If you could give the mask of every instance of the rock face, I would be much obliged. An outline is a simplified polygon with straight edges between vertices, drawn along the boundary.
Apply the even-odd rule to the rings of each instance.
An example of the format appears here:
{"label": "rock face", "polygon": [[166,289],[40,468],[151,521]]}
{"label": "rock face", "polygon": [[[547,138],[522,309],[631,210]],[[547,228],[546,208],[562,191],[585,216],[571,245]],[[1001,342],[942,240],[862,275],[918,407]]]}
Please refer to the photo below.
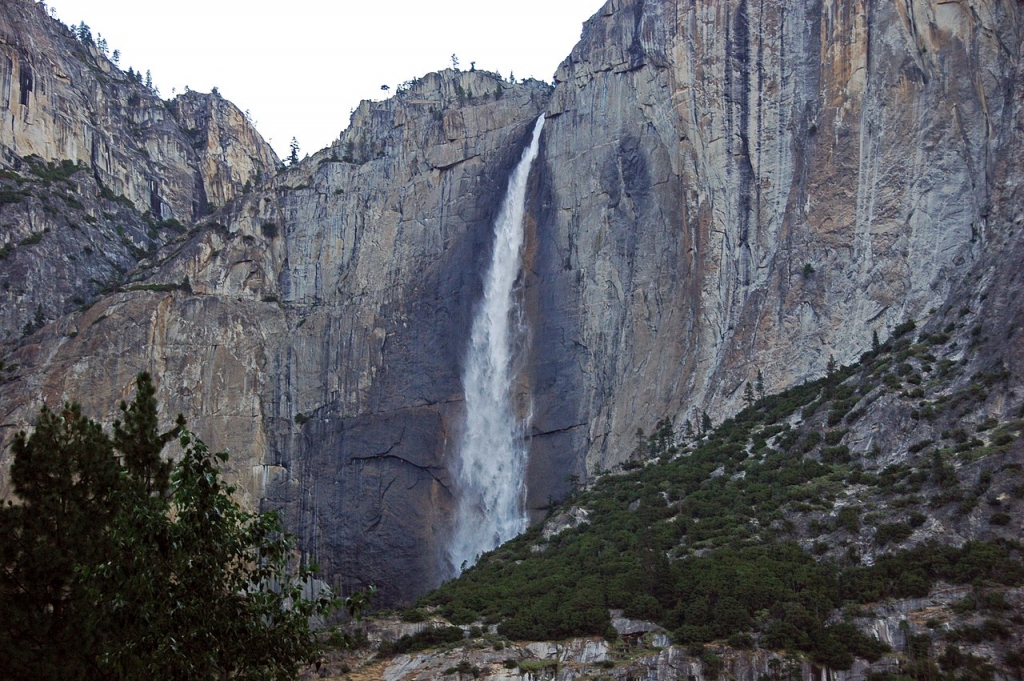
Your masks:
{"label": "rock face", "polygon": [[239,109],[215,92],[209,95],[190,91],[170,101],[168,107],[174,119],[190,140],[198,158],[198,169],[202,182],[200,205],[208,209],[221,206],[248,189],[275,168],[279,160],[274,152],[253,127],[246,116]]}
{"label": "rock face", "polygon": [[137,78],[121,71],[99,50],[90,37],[79,42],[64,25],[47,17],[43,8],[30,0],[6,1],[0,17],[0,143],[6,164],[34,155],[46,161],[65,160],[87,164],[95,178],[117,195],[124,195],[142,212],[149,210],[155,218],[190,221],[206,213],[209,202],[220,204],[235,195],[247,180],[253,182],[272,169],[277,157],[234,106],[216,97],[191,93],[168,105]]}
{"label": "rock face", "polygon": [[[848,362],[902,321],[971,298],[1016,329],[1021,315],[1015,300],[1020,142],[1021,18],[1015,2],[876,4],[857,2],[610,0],[585,26],[583,39],[557,71],[554,89],[537,82],[511,84],[485,72],[444,71],[418,79],[386,102],[363,102],[337,143],[271,178],[277,160],[236,108],[214,95],[188,93],[167,105],[26,0],[0,6],[0,138],[5,166],[28,183],[27,156],[85,164],[52,188],[0,207],[0,239],[15,246],[0,262],[3,342],[12,348],[39,305],[46,323],[4,359],[20,367],[0,384],[0,423],[26,424],[41,402],[76,396],[93,415],[108,415],[141,369],[159,375],[161,404],[168,417],[182,411],[212,447],[232,449],[231,472],[252,504],[283,510],[304,551],[340,592],[377,582],[384,602],[406,601],[449,574],[443,558],[453,499],[448,469],[461,420],[461,361],[505,183],[539,113],[549,116],[532,182],[522,296],[532,334],[518,389],[532,405],[529,504],[538,514],[578,476],[622,462],[636,445],[636,431],[667,415],[681,422],[705,409],[715,421],[739,407],[744,385],[761,370],[770,391],[823,373],[830,357]],[[46,209],[68,195],[83,206],[59,218]],[[93,238],[98,261],[75,251]],[[1006,350],[1016,368],[1024,356],[1018,343]],[[11,191],[32,187],[9,177]],[[193,227],[181,234],[169,217]],[[58,277],[32,276],[53,266]]]}
{"label": "rock face", "polygon": [[[715,420],[740,406],[743,386],[762,370],[769,391],[823,373],[830,356],[849,362],[906,318],[927,319],[985,250],[1020,219],[1010,198],[1020,181],[1019,151],[1020,15],[1016,3],[915,3],[907,6],[856,2],[698,2],[612,0],[586,24],[582,41],[557,71],[536,198],[536,232],[531,281],[537,438],[557,440],[534,457],[540,480],[553,469],[609,467],[634,448],[637,427],[650,431],[658,417],[675,414],[677,426],[706,408]],[[564,452],[586,453],[570,464]]]}
{"label": "rock face", "polygon": [[244,187],[272,173],[278,161],[273,152],[236,107],[216,95],[189,93],[166,103],[137,78],[119,70],[89,39],[77,40],[65,26],[47,17],[41,5],[25,0],[11,0],[0,9],[0,160],[5,169],[0,187],[0,307],[0,347],[7,349],[29,329],[94,301],[99,292],[117,287],[126,273],[210,209],[242,193]]}
{"label": "rock face", "polygon": [[[897,668],[893,657],[883,658],[873,667],[863,660],[856,660],[850,670],[830,670],[799,659],[768,651],[739,651],[717,646],[707,649],[703,656],[696,656],[684,647],[671,645],[663,633],[635,635],[613,643],[597,638],[576,638],[555,642],[522,643],[476,638],[441,649],[400,655],[390,658],[369,653],[334,653],[317,670],[305,669],[300,679],[322,678],[331,681],[352,678],[379,679],[383,681],[427,681],[463,672],[501,681],[570,681],[600,678],[612,681],[674,681],[682,678],[705,681],[722,678],[723,673],[738,681],[757,681],[763,678],[780,678],[804,681],[862,681],[868,672],[894,672]],[[389,622],[370,622],[366,627],[372,650],[382,638],[389,640],[412,625],[397,626]],[[428,626],[444,626],[441,621]]]}
{"label": "rock face", "polygon": [[[120,289],[83,312],[69,315],[28,337],[10,359],[21,367],[4,390],[4,423],[26,423],[40,403],[75,396],[93,413],[108,414],[142,368],[160,377],[160,404],[169,418],[181,411],[210,446],[232,450],[229,472],[251,504],[282,510],[305,550],[339,592],[378,583],[383,603],[406,598],[438,583],[449,571],[442,561],[453,499],[447,468],[461,413],[460,363],[491,242],[491,228],[510,172],[548,100],[549,86],[533,81],[513,85],[490,73],[449,71],[420,78],[388,102],[362,104],[337,143],[234,200],[127,274]],[[171,110],[198,152],[202,192],[212,202],[237,195],[248,172],[259,172],[263,162],[234,109],[215,96],[199,97],[191,92],[172,103]]]}

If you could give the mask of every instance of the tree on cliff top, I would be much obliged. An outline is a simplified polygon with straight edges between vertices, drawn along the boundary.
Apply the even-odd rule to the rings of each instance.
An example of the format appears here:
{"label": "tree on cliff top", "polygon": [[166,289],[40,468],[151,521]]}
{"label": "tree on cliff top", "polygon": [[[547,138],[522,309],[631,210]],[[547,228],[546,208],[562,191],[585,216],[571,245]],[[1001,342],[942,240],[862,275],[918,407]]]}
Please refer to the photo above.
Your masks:
{"label": "tree on cliff top", "polygon": [[[301,595],[313,585],[309,569],[294,569],[291,545],[275,515],[245,512],[232,497],[234,490],[221,479],[219,467],[228,455],[212,452],[179,420],[173,430],[158,432],[155,391],[148,374],[137,379],[137,396],[130,406],[124,403],[112,439],[75,404],[66,404],[58,414],[43,408],[31,437],[21,432],[14,441],[11,480],[20,503],[0,507],[0,678],[125,679],[281,679],[294,677],[300,664],[314,660],[320,651],[308,620],[335,605],[331,598],[305,599]],[[177,438],[184,453],[176,465],[160,456],[165,445]]]}

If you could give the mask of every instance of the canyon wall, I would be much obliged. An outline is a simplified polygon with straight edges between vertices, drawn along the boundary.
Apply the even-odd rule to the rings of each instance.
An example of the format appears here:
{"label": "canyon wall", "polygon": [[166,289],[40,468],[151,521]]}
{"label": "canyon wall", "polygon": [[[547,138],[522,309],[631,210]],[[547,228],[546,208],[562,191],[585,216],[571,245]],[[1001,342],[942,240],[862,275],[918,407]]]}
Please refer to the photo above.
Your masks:
{"label": "canyon wall", "polygon": [[[211,447],[232,452],[226,470],[249,505],[281,511],[308,559],[319,562],[325,578],[342,593],[376,582],[384,603],[422,592],[451,573],[443,559],[454,498],[448,468],[461,417],[461,358],[490,250],[492,225],[510,172],[548,100],[550,86],[534,81],[512,84],[491,73],[445,71],[415,80],[385,102],[363,102],[336,143],[282,173],[268,174],[276,160],[237,109],[215,95],[184,94],[166,106],[174,138],[184,138],[193,196],[203,197],[205,209],[145,245],[139,261],[124,265],[101,295],[38,329],[12,327],[13,346],[0,394],[5,440],[43,404],[74,398],[89,412],[110,421],[138,371],[153,371],[159,386],[158,400],[168,422],[180,411]],[[108,219],[123,235],[133,219],[145,230],[147,221],[121,199],[122,215],[106,215],[107,199],[73,183],[99,183],[77,168],[66,180],[1,210],[24,225],[23,211],[67,192],[103,227]],[[61,218],[36,244],[17,245],[0,264],[9,278],[39,266],[29,254],[67,261],[51,244],[82,242],[82,228]],[[29,318],[43,287],[20,286]],[[12,178],[32,184],[31,173],[12,164]],[[12,143],[12,154],[28,153],[20,137]],[[118,120],[111,135],[130,150],[134,137],[116,138]],[[63,49],[85,49],[75,41]]]}
{"label": "canyon wall", "polygon": [[534,324],[535,432],[560,444],[535,456],[536,478],[547,476],[546,454],[558,470],[609,468],[635,448],[638,427],[650,432],[661,416],[675,416],[677,428],[706,410],[715,422],[742,406],[743,387],[761,371],[769,392],[823,373],[830,358],[848,363],[907,318],[925,322],[990,244],[1021,219],[1011,198],[1020,182],[1020,15],[1014,2],[677,2],[673,0],[612,0],[586,24],[582,40],[556,73],[534,210],[537,217],[530,285]]}
{"label": "canyon wall", "polygon": [[[611,0],[585,24],[582,40],[556,72],[554,88],[538,82],[510,83],[486,72],[450,70],[416,79],[387,101],[362,103],[335,144],[274,175],[277,159],[236,108],[215,95],[185,94],[167,105],[24,0],[0,8],[0,110],[6,186],[24,198],[0,206],[1,273],[6,372],[0,385],[0,421],[5,442],[43,404],[74,397],[92,414],[109,419],[139,370],[155,372],[165,417],[182,412],[212,447],[232,450],[228,470],[250,505],[282,510],[303,551],[341,593],[377,582],[385,604],[407,600],[451,573],[442,556],[453,514],[449,466],[461,421],[461,363],[505,184],[539,113],[549,116],[531,183],[521,295],[530,329],[517,395],[530,419],[529,503],[537,519],[570,481],[623,462],[660,417],[674,417],[677,428],[704,410],[717,422],[740,407],[744,385],[761,371],[770,391],[822,374],[830,358],[849,362],[908,318],[926,322],[932,310],[983,291],[975,273],[984,265],[986,286],[1012,286],[1020,177],[1020,16],[1014,2],[931,3]],[[30,171],[27,156],[82,163],[50,187]],[[1019,313],[1012,299],[995,295],[987,302],[1009,320]]]}
{"label": "canyon wall", "polygon": [[189,92],[167,103],[143,83],[142,75],[121,71],[91,40],[78,40],[65,26],[47,17],[43,6],[29,0],[13,0],[0,7],[0,154],[4,194],[0,199],[0,309],[0,349],[9,350],[30,329],[93,302],[119,284],[125,275],[213,208],[242,193],[245,188],[272,174],[279,159],[236,106],[218,96]]}

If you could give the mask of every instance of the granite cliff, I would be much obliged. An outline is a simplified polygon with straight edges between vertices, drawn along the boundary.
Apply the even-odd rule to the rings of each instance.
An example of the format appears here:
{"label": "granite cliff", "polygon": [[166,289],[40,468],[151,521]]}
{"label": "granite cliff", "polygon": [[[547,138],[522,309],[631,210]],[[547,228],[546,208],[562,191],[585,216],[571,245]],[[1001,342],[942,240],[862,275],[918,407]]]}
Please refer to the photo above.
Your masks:
{"label": "granite cliff", "polygon": [[0,279],[0,345],[8,350],[26,331],[96,300],[99,294],[120,282],[126,273],[213,208],[241,193],[244,187],[273,172],[278,158],[235,106],[218,96],[189,93],[165,103],[134,74],[123,73],[98,48],[91,37],[78,41],[65,26],[48,18],[39,4],[19,1],[4,4],[0,17],[0,150],[3,160],[2,233],[4,257]]}
{"label": "granite cliff", "polygon": [[559,432],[559,451],[586,453],[586,468],[612,465],[634,446],[637,427],[650,431],[659,414],[677,415],[677,424],[705,409],[717,418],[740,407],[743,387],[761,370],[769,391],[824,372],[829,357],[848,363],[907,318],[927,320],[993,242],[1009,238],[1020,218],[1014,195],[1020,182],[1020,15],[1016,3],[718,2],[612,1],[588,22],[581,41],[557,72],[536,195],[536,250],[532,267],[537,433]]}
{"label": "granite cliff", "polygon": [[[511,84],[490,73],[448,71],[418,79],[386,102],[363,102],[336,143],[286,171],[270,176],[276,159],[235,108],[215,95],[185,94],[166,105],[133,82],[125,87],[160,111],[166,135],[185,156],[171,159],[203,209],[155,220],[130,196],[106,199],[103,191],[112,181],[75,164],[80,159],[65,149],[32,149],[41,162],[68,159],[66,175],[45,188],[29,168],[12,162],[9,180],[20,199],[3,209],[14,225],[5,235],[11,247],[2,263],[23,316],[10,319],[9,343],[18,347],[5,361],[18,367],[4,380],[4,424],[26,423],[39,405],[74,396],[93,410],[106,409],[124,394],[136,372],[148,367],[160,378],[160,403],[168,417],[183,412],[211,446],[231,449],[230,471],[249,503],[282,510],[306,550],[340,591],[375,581],[388,602],[420,592],[440,581],[452,499],[447,467],[460,414],[460,360],[489,245],[490,229],[508,174],[548,98],[549,86],[534,81]],[[50,276],[35,256],[75,267],[83,258],[57,250],[57,239],[81,245],[79,219],[60,210],[37,243],[20,244],[21,232],[34,222],[23,214],[64,194],[76,196],[90,230],[110,224],[111,240],[155,231],[102,278],[87,271],[66,287],[78,299],[35,322],[33,313],[46,285],[19,285],[23,273],[37,271],[40,280]],[[130,152],[137,141],[122,103],[106,133]],[[41,24],[32,31],[62,32],[28,2],[16,6]],[[97,51],[61,33],[64,48],[105,64]],[[88,274],[102,282],[103,296],[84,297],[78,287]],[[30,153],[23,139],[15,138],[11,158]],[[144,153],[130,167],[146,169]],[[73,86],[63,99],[83,95]]]}
{"label": "granite cliff", "polygon": [[[184,413],[212,447],[232,449],[231,472],[252,504],[281,510],[329,581],[343,591],[376,581],[386,602],[407,600],[450,574],[443,558],[453,503],[449,465],[461,418],[460,366],[503,186],[539,113],[548,117],[531,186],[522,296],[531,335],[517,391],[532,410],[529,503],[537,516],[578,477],[620,464],[662,416],[682,422],[706,410],[716,422],[739,408],[744,387],[761,369],[769,392],[823,374],[830,356],[846,364],[904,321],[972,301],[972,314],[992,314],[1016,330],[1021,313],[1013,295],[1020,172],[1021,17],[1016,2],[909,3],[611,0],[585,24],[581,41],[555,74],[554,88],[538,82],[510,83],[484,71],[444,71],[416,79],[387,101],[362,103],[335,144],[274,175],[275,156],[236,108],[215,95],[187,94],[166,104],[25,0],[0,7],[4,188],[0,217],[4,360],[0,413],[6,440],[44,402],[76,397],[98,416],[124,394],[140,369],[156,372],[165,414]],[[985,361],[1005,362],[1019,385],[1020,346],[1015,334]]]}

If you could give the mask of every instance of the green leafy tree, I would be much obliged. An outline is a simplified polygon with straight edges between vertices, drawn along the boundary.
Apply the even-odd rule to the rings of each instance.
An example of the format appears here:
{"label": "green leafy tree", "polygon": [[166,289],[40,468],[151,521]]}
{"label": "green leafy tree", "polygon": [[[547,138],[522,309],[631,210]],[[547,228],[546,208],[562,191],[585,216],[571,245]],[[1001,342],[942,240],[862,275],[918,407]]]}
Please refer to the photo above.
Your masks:
{"label": "green leafy tree", "polygon": [[[313,661],[320,652],[308,622],[335,605],[328,590],[318,587],[309,568],[296,568],[291,544],[276,515],[245,512],[232,497],[235,490],[221,479],[220,466],[228,455],[213,452],[179,420],[169,432],[159,433],[154,386],[148,375],[141,374],[134,402],[123,404],[111,438],[75,404],[66,405],[59,415],[43,408],[32,435],[18,434],[13,445],[12,484],[20,502],[0,508],[0,678],[125,679],[293,679],[300,664]],[[161,457],[162,449],[176,438],[184,453],[176,465]]]}
{"label": "green leafy tree", "polygon": [[[185,454],[172,473],[170,498],[166,502],[150,504],[142,517],[136,516],[121,538],[125,554],[98,575],[101,592],[116,595],[105,601],[111,620],[122,624],[107,649],[106,663],[116,669],[121,678],[193,679],[198,678],[277,679],[292,678],[301,662],[312,662],[320,651],[309,629],[309,617],[323,613],[331,604],[330,592],[324,591],[321,598],[307,598],[316,585],[309,570],[290,571],[291,547],[276,515],[245,512],[232,497],[234,489],[222,482],[219,465],[228,459],[225,453],[212,453],[196,435],[181,429],[180,442]],[[124,607],[129,603],[147,603],[146,608]]]}

